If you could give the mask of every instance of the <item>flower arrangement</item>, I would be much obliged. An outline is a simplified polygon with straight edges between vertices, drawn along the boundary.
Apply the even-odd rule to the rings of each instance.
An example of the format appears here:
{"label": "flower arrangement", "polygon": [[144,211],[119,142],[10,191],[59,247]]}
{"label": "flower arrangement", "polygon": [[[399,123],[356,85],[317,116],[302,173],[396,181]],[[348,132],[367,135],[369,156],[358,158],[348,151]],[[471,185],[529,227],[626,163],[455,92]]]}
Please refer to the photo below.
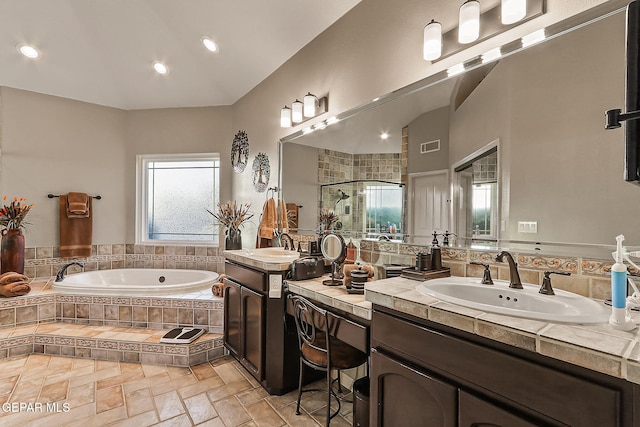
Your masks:
{"label": "flower arrangement", "polygon": [[[4,229],[18,229],[23,228],[28,224],[25,220],[27,215],[34,205],[33,204],[27,205],[25,198],[14,197],[14,198],[8,205],[6,204],[0,209],[0,226]],[[7,196],[3,196],[3,201],[6,203]]]}
{"label": "flower arrangement", "polygon": [[236,201],[233,202],[229,201],[225,203],[218,203],[218,209],[217,213],[212,212],[207,209],[208,212],[217,220],[219,224],[229,229],[238,230],[247,221],[253,217],[253,214],[248,213],[251,204],[237,204]]}
{"label": "flower arrangement", "polygon": [[339,218],[332,209],[321,209],[319,213],[319,221],[321,226],[326,230],[330,230],[333,226],[338,220]]}

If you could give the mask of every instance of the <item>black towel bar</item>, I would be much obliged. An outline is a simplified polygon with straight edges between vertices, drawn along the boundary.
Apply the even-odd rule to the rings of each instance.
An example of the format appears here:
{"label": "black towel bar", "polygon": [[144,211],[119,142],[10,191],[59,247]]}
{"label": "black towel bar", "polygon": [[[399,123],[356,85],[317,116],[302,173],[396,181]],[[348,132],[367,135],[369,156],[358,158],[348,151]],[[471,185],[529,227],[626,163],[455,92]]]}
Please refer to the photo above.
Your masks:
{"label": "black towel bar", "polygon": [[[55,198],[60,197],[59,195],[49,194],[46,196],[49,198]],[[100,200],[102,199],[102,196],[99,195],[95,196],[90,196],[95,199]]]}

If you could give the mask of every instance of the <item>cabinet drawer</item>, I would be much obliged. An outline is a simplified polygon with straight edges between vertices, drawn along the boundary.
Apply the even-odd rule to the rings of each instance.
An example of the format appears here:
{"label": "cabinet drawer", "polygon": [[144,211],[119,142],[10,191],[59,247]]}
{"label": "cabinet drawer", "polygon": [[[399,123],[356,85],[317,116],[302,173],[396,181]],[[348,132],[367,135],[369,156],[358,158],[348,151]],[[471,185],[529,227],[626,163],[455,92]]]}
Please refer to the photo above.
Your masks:
{"label": "cabinet drawer", "polygon": [[[506,402],[515,402],[521,407],[539,414],[544,414],[562,423],[574,426],[593,426],[620,425],[622,409],[620,391],[501,351],[455,337],[436,330],[376,311],[373,313],[372,346],[418,362],[426,368],[458,383],[489,391],[503,397]],[[579,401],[568,402],[568,397],[580,396]]]}
{"label": "cabinet drawer", "polygon": [[225,274],[244,286],[258,292],[267,292],[267,277],[266,273],[258,271],[227,261],[225,263]]}

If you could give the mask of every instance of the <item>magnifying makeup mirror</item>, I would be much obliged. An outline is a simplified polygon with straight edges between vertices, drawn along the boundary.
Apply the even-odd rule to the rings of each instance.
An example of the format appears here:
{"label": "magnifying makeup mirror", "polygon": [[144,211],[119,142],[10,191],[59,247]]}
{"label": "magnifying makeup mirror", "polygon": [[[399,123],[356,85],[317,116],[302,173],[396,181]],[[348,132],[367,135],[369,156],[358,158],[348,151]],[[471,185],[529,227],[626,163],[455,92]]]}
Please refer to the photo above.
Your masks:
{"label": "magnifying makeup mirror", "polygon": [[344,261],[346,257],[346,245],[342,236],[332,233],[330,233],[323,237],[321,244],[321,251],[324,258],[332,262],[331,279],[323,280],[322,284],[329,286],[337,286],[343,284],[342,280],[336,278],[336,274],[338,267],[338,265]]}

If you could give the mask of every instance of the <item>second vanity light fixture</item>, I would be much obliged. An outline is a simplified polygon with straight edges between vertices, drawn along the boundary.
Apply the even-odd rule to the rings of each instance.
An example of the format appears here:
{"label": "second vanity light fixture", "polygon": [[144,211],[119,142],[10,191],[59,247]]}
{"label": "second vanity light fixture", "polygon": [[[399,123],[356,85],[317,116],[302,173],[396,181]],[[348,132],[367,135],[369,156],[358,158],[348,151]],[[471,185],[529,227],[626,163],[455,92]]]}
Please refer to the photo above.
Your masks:
{"label": "second vanity light fixture", "polygon": [[308,120],[328,111],[328,98],[327,96],[319,98],[309,92],[303,97],[303,101],[296,99],[289,108],[286,104],[281,110],[280,117],[280,125],[284,128],[288,128]]}
{"label": "second vanity light fixture", "polygon": [[436,61],[467,47],[472,43],[480,41],[500,33],[544,13],[544,0],[501,0],[501,5],[480,14],[480,0],[467,0],[460,6],[458,27],[444,34],[442,32],[442,25],[433,18],[424,28],[423,58],[428,61]]}

